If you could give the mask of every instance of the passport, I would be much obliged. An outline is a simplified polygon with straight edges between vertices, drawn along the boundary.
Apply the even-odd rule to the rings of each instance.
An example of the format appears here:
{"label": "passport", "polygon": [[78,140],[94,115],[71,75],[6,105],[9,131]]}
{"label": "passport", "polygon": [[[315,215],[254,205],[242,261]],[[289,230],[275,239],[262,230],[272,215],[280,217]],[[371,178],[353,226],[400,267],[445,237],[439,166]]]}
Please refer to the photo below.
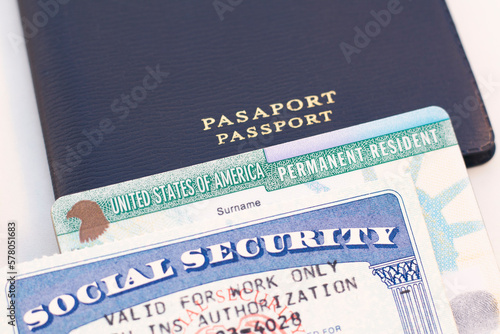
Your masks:
{"label": "passport", "polygon": [[434,105],[441,107],[450,114],[466,164],[471,166],[486,162],[494,153],[493,133],[474,78],[444,0],[417,1],[401,0],[351,1],[301,0],[249,1],[210,0],[196,1],[154,0],[147,2],[136,0],[119,1],[103,0],[72,1],[66,0],[19,1],[20,9],[55,193],[58,197],[264,148]]}
{"label": "passport", "polygon": [[[27,292],[38,286],[67,277],[72,287],[63,284],[66,293],[83,288],[84,280],[74,281],[76,273],[93,273],[84,281],[97,283],[89,290],[109,291],[103,303],[59,320],[54,317],[54,326],[81,326],[82,333],[108,328],[112,332],[158,332],[170,330],[212,332],[246,331],[251,323],[269,324],[261,330],[275,332],[281,316],[290,310],[289,318],[296,312],[302,321],[281,318],[290,327],[282,331],[379,333],[455,333],[453,318],[460,333],[499,333],[498,301],[500,297],[500,274],[474,196],[450,118],[442,108],[429,107],[423,109],[226,158],[59,198],[52,208],[54,227],[63,256],[51,263],[69,271],[47,268],[42,276],[37,271],[18,280]],[[33,326],[44,313],[34,308],[60,296],[55,292],[46,295],[45,302],[27,295],[21,314],[29,313],[27,326]],[[136,295],[125,293],[136,285],[151,283],[151,287],[138,289]],[[151,277],[163,277],[165,283],[154,283]],[[167,279],[167,263],[173,267]],[[160,312],[148,313],[158,305]],[[186,317],[187,310],[198,313]],[[250,330],[257,333],[261,327],[257,326]]]}

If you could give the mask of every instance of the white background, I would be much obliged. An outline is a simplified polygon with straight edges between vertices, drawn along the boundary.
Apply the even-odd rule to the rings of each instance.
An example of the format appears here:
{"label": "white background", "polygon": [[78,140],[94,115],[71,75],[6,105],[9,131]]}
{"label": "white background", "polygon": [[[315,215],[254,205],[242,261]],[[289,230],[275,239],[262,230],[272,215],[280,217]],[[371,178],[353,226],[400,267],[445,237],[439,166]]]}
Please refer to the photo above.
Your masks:
{"label": "white background", "polygon": [[[18,261],[25,261],[56,253],[57,245],[50,216],[50,209],[54,201],[44,146],[27,58],[23,44],[15,48],[11,41],[13,36],[22,34],[16,0],[1,0],[0,5],[0,158],[0,238],[0,267],[6,262],[5,240],[6,224],[10,219],[18,222]],[[448,0],[448,5],[451,11],[471,65],[480,86],[491,121],[495,130],[500,134],[500,2],[496,0]],[[499,263],[500,253],[500,152],[491,161],[482,166],[469,169],[470,176],[487,229]]]}

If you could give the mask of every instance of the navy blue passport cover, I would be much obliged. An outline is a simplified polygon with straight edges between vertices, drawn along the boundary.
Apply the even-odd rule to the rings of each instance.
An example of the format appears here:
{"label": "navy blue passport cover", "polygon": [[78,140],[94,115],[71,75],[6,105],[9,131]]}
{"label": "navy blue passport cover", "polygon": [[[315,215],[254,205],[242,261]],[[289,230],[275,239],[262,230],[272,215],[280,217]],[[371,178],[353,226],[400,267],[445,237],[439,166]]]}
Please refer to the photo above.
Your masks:
{"label": "navy blue passport cover", "polygon": [[56,197],[158,173],[301,138],[433,105],[446,109],[451,116],[465,160],[470,167],[489,160],[494,152],[493,133],[477,86],[444,0],[411,1],[407,0],[342,1],[334,0],[119,0],[19,0],[33,77]]}

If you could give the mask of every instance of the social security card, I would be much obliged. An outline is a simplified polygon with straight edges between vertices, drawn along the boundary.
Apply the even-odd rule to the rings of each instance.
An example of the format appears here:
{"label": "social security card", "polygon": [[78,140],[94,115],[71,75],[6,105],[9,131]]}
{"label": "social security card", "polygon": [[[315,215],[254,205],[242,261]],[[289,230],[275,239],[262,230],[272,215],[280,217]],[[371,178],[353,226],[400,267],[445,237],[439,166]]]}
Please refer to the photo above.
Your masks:
{"label": "social security card", "polygon": [[499,275],[449,119],[442,109],[431,107],[350,128],[203,164],[61,198],[53,206],[53,219],[61,250],[72,252],[26,265],[17,279],[16,312],[17,327],[10,329],[21,332],[167,333],[202,332],[219,334],[267,332],[296,333],[456,333],[454,318],[461,333],[498,333]]}
{"label": "social security card", "polygon": [[107,245],[46,260],[47,268],[30,268],[34,272],[20,275],[17,281],[16,312],[18,333],[176,333],[237,334],[254,333],[458,333],[453,318],[423,219],[414,214],[400,194],[390,189],[291,211],[264,219],[168,242],[157,242],[145,247],[140,240]]}

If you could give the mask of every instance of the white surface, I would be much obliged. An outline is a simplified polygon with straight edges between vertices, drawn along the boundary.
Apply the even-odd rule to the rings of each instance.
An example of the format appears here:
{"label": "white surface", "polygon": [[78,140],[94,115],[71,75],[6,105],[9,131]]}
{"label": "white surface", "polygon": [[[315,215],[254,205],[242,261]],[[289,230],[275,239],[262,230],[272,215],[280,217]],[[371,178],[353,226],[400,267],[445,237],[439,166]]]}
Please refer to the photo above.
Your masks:
{"label": "white surface", "polygon": [[494,130],[497,136],[497,153],[489,162],[481,166],[469,169],[469,174],[477,200],[493,246],[498,263],[500,264],[500,153],[498,140],[500,133],[500,22],[498,18],[500,14],[500,3],[496,0],[447,0],[448,4],[472,68],[478,82]]}
{"label": "white surface", "polygon": [[[26,52],[23,45],[18,43],[19,48],[14,48],[11,39],[16,36],[22,36],[17,1],[13,0],[1,0],[0,5],[0,137],[1,142],[0,193],[0,235],[4,235],[6,231],[6,225],[9,220],[16,220],[18,224],[17,234],[18,238],[17,243],[18,261],[24,261],[43,256],[53,254],[58,251],[57,244],[50,217],[50,209],[54,200],[47,161]],[[2,236],[2,242],[0,246],[0,266],[6,263],[7,258],[5,240]]]}
{"label": "white surface", "polygon": [[[0,5],[0,121],[1,156],[0,165],[0,236],[0,267],[6,262],[5,239],[6,225],[9,220],[16,220],[18,224],[18,260],[25,261],[58,252],[50,215],[50,208],[54,200],[40,125],[26,53],[23,45],[12,43],[16,36],[22,36],[16,0],[1,0]],[[493,127],[500,133],[500,19],[500,3],[496,0],[447,0],[470,62],[480,86]],[[485,165],[468,170],[485,223],[498,260],[500,257],[500,152]]]}

